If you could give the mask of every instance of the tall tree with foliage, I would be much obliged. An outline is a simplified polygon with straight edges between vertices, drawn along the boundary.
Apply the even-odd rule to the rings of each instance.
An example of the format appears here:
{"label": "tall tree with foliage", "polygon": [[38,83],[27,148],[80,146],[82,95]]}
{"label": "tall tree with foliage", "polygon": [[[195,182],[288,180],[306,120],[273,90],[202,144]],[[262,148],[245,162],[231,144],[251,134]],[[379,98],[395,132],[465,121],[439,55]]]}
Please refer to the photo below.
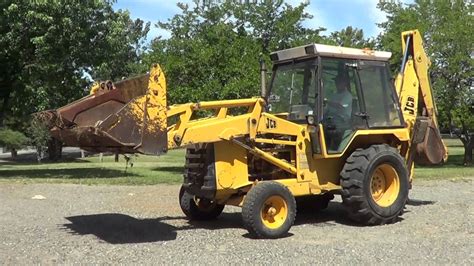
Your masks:
{"label": "tall tree with foliage", "polygon": [[347,27],[338,31],[332,32],[329,37],[330,43],[336,45],[345,47],[362,48],[374,48],[375,44],[375,40],[371,38],[366,38],[362,29],[359,29],[351,26],[347,26]]}
{"label": "tall tree with foliage", "polygon": [[468,1],[457,0],[453,1],[438,1],[416,0],[413,4],[407,5],[391,2],[381,2],[378,7],[388,14],[388,21],[380,24],[384,32],[379,38],[380,46],[393,52],[392,64],[395,69],[401,64],[401,42],[400,35],[401,31],[418,28],[424,36],[426,49],[432,60],[431,72],[431,78],[435,90],[441,126],[447,128],[456,133],[463,143],[465,149],[464,164],[472,164],[473,160],[472,156],[474,145],[474,90],[472,89],[474,73],[474,15],[474,5]]}
{"label": "tall tree with foliage", "polygon": [[144,58],[144,67],[148,67],[151,63],[156,62],[162,64],[166,73],[169,86],[169,98],[171,102],[176,103],[204,100],[244,98],[259,95],[259,58],[261,54],[269,63],[268,56],[271,51],[320,40],[319,32],[324,29],[313,30],[302,27],[302,21],[310,17],[304,10],[307,4],[302,4],[295,7],[280,1],[260,1],[241,4],[235,4],[230,1],[216,4],[204,5],[195,4],[191,6],[184,4],[177,4],[182,11],[166,22],[158,23],[159,27],[172,33],[169,39],[158,38],[153,41],[150,52]]}
{"label": "tall tree with foliage", "polygon": [[314,29],[310,29],[303,26],[302,22],[313,17],[310,13],[305,12],[305,8],[309,5],[309,1],[295,6],[290,5],[282,0],[270,1],[266,0],[255,4],[233,5],[226,7],[232,9],[232,14],[236,19],[236,25],[243,28],[255,39],[259,41],[262,53],[267,54],[273,51],[289,48],[299,45],[322,41],[323,39],[319,34],[327,29],[321,27]]}
{"label": "tall tree with foliage", "polygon": [[7,0],[0,3],[0,124],[19,129],[26,127],[24,123],[29,114],[46,109],[56,108],[84,95],[89,82],[86,77],[90,74],[93,78],[114,79],[129,75],[132,71],[130,64],[137,62],[143,39],[150,27],[141,20],[131,20],[128,12],[114,11],[112,7],[112,1],[45,1]]}

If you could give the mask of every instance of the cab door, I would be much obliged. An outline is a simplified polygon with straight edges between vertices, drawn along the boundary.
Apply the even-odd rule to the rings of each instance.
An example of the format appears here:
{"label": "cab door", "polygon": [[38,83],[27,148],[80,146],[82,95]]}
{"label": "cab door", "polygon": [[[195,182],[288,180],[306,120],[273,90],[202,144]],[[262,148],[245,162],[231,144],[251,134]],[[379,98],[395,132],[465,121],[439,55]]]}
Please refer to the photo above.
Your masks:
{"label": "cab door", "polygon": [[340,153],[345,149],[356,130],[360,129],[367,128],[367,123],[365,114],[365,110],[362,103],[362,92],[360,88],[360,83],[357,72],[357,61],[348,59],[326,58],[321,58],[321,63],[320,82],[322,98],[323,100],[321,114],[321,129],[324,135],[323,139],[327,154],[336,154]]}

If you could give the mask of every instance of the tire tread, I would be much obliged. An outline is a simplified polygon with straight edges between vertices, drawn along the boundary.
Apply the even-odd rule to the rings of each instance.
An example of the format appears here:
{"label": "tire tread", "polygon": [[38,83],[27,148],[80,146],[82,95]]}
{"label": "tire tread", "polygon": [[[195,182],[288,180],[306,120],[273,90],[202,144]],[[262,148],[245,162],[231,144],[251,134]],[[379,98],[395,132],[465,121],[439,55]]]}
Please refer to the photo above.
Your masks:
{"label": "tire tread", "polygon": [[400,214],[403,212],[403,208],[392,217],[383,217],[374,212],[369,205],[367,197],[364,194],[364,181],[371,162],[381,153],[387,153],[394,156],[404,164],[404,160],[398,152],[398,150],[385,144],[381,144],[377,145],[372,145],[366,149],[358,148],[348,157],[344,166],[340,174],[342,190],[341,193],[344,204],[348,212],[350,218],[356,221],[364,224],[373,225],[391,223],[395,222]]}
{"label": "tire tread", "polygon": [[[271,181],[263,181],[254,186],[246,195],[242,209],[242,218],[245,227],[249,232],[249,234],[257,238],[276,238],[280,237],[287,232],[294,222],[296,214],[296,202],[294,197],[288,189],[279,183]],[[260,201],[264,200],[262,196],[270,193],[279,194],[287,199],[288,211],[288,223],[286,223],[281,227],[286,227],[276,232],[268,231],[260,221]]]}

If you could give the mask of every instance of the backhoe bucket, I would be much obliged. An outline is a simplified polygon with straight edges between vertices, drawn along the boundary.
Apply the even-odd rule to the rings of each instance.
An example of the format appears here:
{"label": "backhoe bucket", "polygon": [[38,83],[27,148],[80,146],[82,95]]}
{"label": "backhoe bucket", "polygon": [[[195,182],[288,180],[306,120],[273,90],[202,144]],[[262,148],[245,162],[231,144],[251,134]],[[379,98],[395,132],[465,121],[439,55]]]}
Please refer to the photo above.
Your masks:
{"label": "backhoe bucket", "polygon": [[415,163],[422,165],[435,165],[440,164],[446,161],[448,155],[446,146],[445,146],[437,126],[430,118],[427,125],[422,142],[416,144]]}
{"label": "backhoe bucket", "polygon": [[67,146],[79,147],[83,149],[95,152],[103,152],[128,153],[159,154],[167,150],[166,84],[165,78],[160,66],[155,64],[149,74],[126,80],[113,84],[109,82],[99,90],[93,90],[91,94],[56,110],[45,111],[37,114],[42,120],[46,121],[53,137],[60,140]]}

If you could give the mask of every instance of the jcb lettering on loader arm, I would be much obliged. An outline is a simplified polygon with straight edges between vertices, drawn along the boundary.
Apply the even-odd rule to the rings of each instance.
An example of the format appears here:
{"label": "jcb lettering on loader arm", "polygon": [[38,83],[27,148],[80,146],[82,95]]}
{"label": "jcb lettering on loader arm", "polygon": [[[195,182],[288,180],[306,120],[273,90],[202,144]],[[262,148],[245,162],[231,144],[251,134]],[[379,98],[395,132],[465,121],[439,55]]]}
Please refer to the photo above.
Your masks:
{"label": "jcb lettering on loader arm", "polygon": [[267,118],[266,121],[266,125],[267,129],[270,129],[278,127],[276,125],[276,121],[269,118]]}
{"label": "jcb lettering on loader arm", "polygon": [[[391,56],[389,52],[311,44],[271,53],[273,75],[269,87],[262,83],[262,96],[254,98],[167,105],[165,77],[159,65],[153,65],[149,74],[116,83],[96,84],[90,95],[56,110],[48,111],[37,115],[48,121],[52,136],[63,141],[68,146],[76,146],[97,152],[108,151],[123,153],[159,154],[173,148],[186,148],[186,159],[183,182],[179,196],[180,207],[189,219],[206,220],[217,218],[226,204],[241,206],[244,225],[253,236],[263,238],[277,238],[286,235],[295,220],[296,207],[310,204],[323,210],[336,194],[341,196],[350,217],[360,223],[370,225],[393,223],[402,214],[411,184],[414,162],[439,163],[448,156],[437,127],[436,112],[427,73],[429,61],[423,49],[419,31],[402,32],[404,56],[400,73],[393,85],[388,61]],[[198,119],[196,113],[203,110],[212,115]],[[266,68],[262,64],[262,81],[265,81]]]}

